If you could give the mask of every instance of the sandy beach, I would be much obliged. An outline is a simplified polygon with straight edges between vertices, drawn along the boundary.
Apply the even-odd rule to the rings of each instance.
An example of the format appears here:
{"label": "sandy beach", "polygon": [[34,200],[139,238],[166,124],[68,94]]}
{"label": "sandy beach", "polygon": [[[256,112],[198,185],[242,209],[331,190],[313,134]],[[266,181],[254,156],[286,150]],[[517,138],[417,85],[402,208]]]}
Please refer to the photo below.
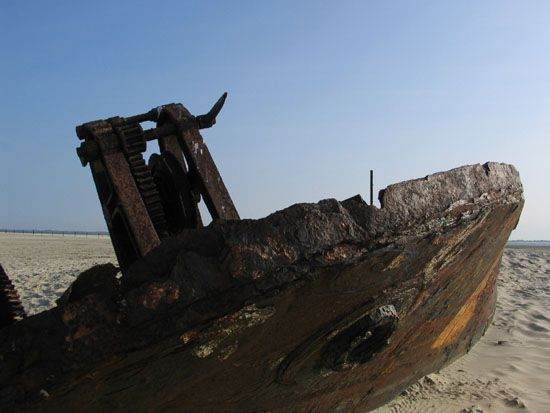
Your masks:
{"label": "sandy beach", "polygon": [[[428,375],[405,391],[401,396],[375,411],[379,413],[398,412],[511,412],[519,411],[550,412],[550,289],[550,248],[540,247],[508,247],[504,253],[499,281],[499,295],[495,317],[485,336],[473,348],[470,353],[439,372]],[[103,236],[74,236],[18,234],[2,234],[0,236],[0,261],[18,289],[27,312],[33,314],[54,306],[56,300],[81,271],[96,264],[116,261],[109,237]]]}
{"label": "sandy beach", "polygon": [[96,264],[111,262],[117,264],[109,236],[58,235],[42,234],[38,235],[26,234],[0,233],[0,262],[15,285],[19,293],[28,315],[36,313],[55,306],[55,300],[61,295],[80,272]]}

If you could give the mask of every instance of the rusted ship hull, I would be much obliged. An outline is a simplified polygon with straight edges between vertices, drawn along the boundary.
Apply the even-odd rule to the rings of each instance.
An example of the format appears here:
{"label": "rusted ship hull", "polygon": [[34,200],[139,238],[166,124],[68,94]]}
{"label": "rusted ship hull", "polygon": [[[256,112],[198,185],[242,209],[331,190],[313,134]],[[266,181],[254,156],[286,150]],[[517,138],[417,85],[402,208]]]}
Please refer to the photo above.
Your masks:
{"label": "rusted ship hull", "polygon": [[0,350],[3,356],[0,384],[0,406],[21,411],[245,411],[366,411],[388,401],[421,376],[439,369],[468,351],[488,327],[495,308],[497,278],[502,252],[524,204],[519,174],[509,165],[491,163],[464,167],[391,186],[381,193],[382,209],[366,205],[358,196],[342,202],[329,200],[314,204],[299,204],[257,221],[217,222],[204,229],[188,231],[166,242],[132,267],[120,286],[111,267],[96,268],[92,284],[84,274],[67,292],[57,308],[22,321],[0,332]]}

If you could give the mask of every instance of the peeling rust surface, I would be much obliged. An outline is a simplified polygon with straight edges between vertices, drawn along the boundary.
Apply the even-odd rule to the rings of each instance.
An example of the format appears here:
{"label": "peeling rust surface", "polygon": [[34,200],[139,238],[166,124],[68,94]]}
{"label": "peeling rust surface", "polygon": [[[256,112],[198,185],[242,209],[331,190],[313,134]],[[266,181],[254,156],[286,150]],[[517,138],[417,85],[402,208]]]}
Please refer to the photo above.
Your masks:
{"label": "peeling rust surface", "polygon": [[[96,276],[104,281],[90,286],[82,274],[57,307],[0,330],[0,353],[3,357],[0,378],[0,409],[8,411],[116,411],[141,410],[206,412],[365,411],[385,403],[422,376],[439,369],[467,352],[485,331],[494,313],[499,262],[509,234],[518,222],[524,200],[518,173],[509,165],[491,163],[464,167],[388,187],[380,195],[384,208],[369,206],[359,196],[343,201],[325,200],[315,204],[297,204],[259,220],[219,221],[200,229],[191,229],[168,239],[129,268],[121,284],[111,268],[96,268]],[[48,391],[49,400],[40,400],[40,389]]]}
{"label": "peeling rust surface", "polygon": [[109,173],[115,192],[121,203],[120,207],[123,212],[132,233],[140,255],[145,255],[160,244],[160,240],[150,220],[146,209],[137,187],[125,160],[122,154],[115,153],[105,155],[104,160],[105,166]]}
{"label": "peeling rust surface", "polygon": [[158,310],[159,306],[163,304],[168,305],[178,301],[180,293],[179,286],[172,281],[168,280],[163,282],[155,282],[148,285],[146,291],[143,293],[141,298],[143,307],[149,310]]}
{"label": "peeling rust surface", "polygon": [[[210,152],[197,128],[183,128],[179,127],[178,136],[181,147],[192,169],[196,171],[195,178],[198,184],[199,189],[204,198],[209,211],[214,219],[240,219],[237,211],[214,162],[211,156]],[[171,119],[172,123],[179,125],[186,125],[193,121],[193,116],[181,105],[171,104],[164,107],[164,111],[167,117]]]}

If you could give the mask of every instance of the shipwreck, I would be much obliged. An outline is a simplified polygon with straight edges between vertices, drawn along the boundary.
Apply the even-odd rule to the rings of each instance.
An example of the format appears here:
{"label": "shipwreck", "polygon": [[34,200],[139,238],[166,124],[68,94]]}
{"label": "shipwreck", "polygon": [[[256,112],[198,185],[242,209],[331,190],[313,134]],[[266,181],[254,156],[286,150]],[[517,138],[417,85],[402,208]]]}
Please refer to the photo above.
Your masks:
{"label": "shipwreck", "polygon": [[[79,411],[284,412],[365,411],[384,404],[422,376],[439,369],[467,352],[487,329],[495,309],[497,277],[503,249],[520,216],[524,201],[521,182],[514,166],[498,163],[465,166],[390,186],[379,192],[380,208],[367,204],[359,195],[342,201],[330,199],[313,204],[297,204],[258,220],[241,220],[199,131],[214,124],[226,98],[225,94],[206,115],[194,116],[180,104],[165,105],[141,115],[100,120],[78,126],[77,133],[82,142],[77,151],[82,164],[90,167],[119,264],[94,266],[81,274],[50,310],[25,318],[14,291],[3,305],[4,326],[0,331],[0,410],[5,411]],[[160,152],[146,162],[143,155],[148,141],[158,140]],[[204,227],[197,205],[203,200],[214,220]],[[156,121],[156,128],[143,130],[143,121]]]}

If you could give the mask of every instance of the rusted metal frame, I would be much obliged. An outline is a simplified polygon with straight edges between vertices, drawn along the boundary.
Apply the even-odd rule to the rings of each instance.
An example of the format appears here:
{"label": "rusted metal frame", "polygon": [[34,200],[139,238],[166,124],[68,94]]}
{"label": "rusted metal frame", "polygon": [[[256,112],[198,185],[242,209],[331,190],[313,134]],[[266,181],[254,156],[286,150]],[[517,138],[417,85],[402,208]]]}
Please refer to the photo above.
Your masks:
{"label": "rusted metal frame", "polygon": [[154,248],[159,245],[160,241],[130,171],[123,153],[112,153],[103,155],[106,168],[109,174],[127,220],[131,228],[133,237],[141,255],[145,255]]}
{"label": "rusted metal frame", "polygon": [[[221,176],[202,137],[199,132],[197,120],[181,104],[170,104],[163,107],[164,113],[168,115],[172,123],[177,124],[179,131],[178,136],[180,145],[189,166],[190,172],[195,174],[196,180],[206,205],[213,219],[239,220],[240,218]],[[193,127],[189,127],[190,124],[197,126]]]}
{"label": "rusted metal frame", "polygon": [[[76,130],[81,139],[92,140],[98,145],[101,157],[90,164],[106,220],[121,266],[123,266],[123,260],[119,259],[127,253],[120,250],[124,244],[120,239],[116,239],[118,235],[113,227],[115,215],[121,213],[125,222],[129,227],[129,238],[139,256],[145,255],[160,243],[159,239],[137,187],[123,153],[120,149],[120,144],[111,124],[117,124],[116,117],[106,121],[97,121],[84,124]],[[112,200],[103,199],[98,182],[100,169],[105,169],[114,196]]]}

